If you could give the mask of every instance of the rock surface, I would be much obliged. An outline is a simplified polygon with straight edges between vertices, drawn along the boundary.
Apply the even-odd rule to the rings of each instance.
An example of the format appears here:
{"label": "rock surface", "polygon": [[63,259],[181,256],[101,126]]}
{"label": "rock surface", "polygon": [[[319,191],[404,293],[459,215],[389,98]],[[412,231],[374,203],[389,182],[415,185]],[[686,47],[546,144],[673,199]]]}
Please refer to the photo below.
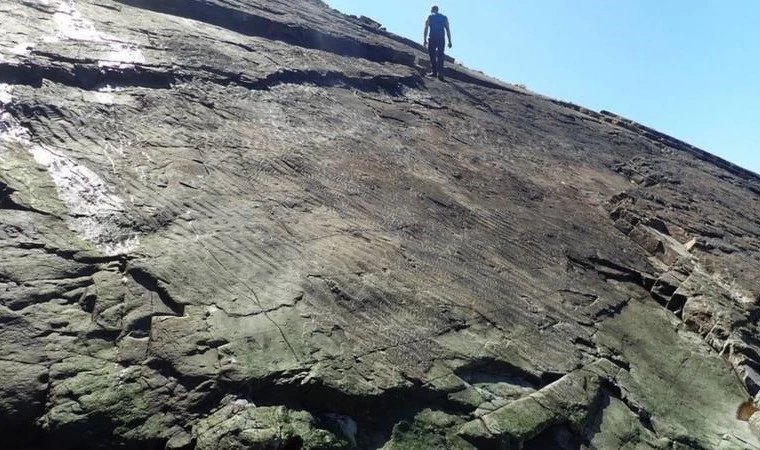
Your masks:
{"label": "rock surface", "polygon": [[383,449],[440,448],[759,449],[756,416],[736,414],[760,389],[760,309],[760,177],[693,147],[622,118],[549,99],[451,64],[448,84],[425,79],[425,53],[417,44],[389,33],[371,19],[346,17],[317,0],[25,0],[0,3],[0,416],[0,434],[7,448],[52,449]]}

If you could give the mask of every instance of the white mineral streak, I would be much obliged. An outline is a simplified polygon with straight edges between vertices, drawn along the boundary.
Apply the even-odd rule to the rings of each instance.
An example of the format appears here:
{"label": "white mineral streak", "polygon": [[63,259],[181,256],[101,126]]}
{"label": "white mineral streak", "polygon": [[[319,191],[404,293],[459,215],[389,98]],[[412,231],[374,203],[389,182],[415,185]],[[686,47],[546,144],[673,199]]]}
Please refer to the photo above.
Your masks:
{"label": "white mineral streak", "polygon": [[[5,106],[12,103],[13,99],[11,86],[7,84],[0,84],[0,143],[4,142],[21,140],[27,138],[28,134],[27,130],[20,126],[18,122],[10,113],[6,111]],[[4,153],[1,145],[0,147],[0,157]]]}
{"label": "white mineral streak", "polygon": [[136,64],[145,64],[145,59],[141,51],[135,47],[126,44],[112,43],[112,51],[108,54],[106,58],[98,63],[100,67],[112,67],[125,68],[132,67]]}
{"label": "white mineral streak", "polygon": [[55,36],[50,38],[53,41],[58,41],[66,39],[94,42],[101,42],[104,40],[100,33],[96,30],[94,24],[90,21],[84,18],[76,9],[75,0],[62,0],[59,5],[57,12],[53,16],[53,20],[57,27],[57,32]]}
{"label": "white mineral streak", "polygon": [[28,56],[31,52],[31,48],[35,45],[27,42],[23,42],[16,45],[8,50],[12,54],[20,56]]}
{"label": "white mineral streak", "polygon": [[103,43],[109,47],[107,55],[97,64],[101,67],[126,68],[134,67],[134,64],[143,64],[145,59],[142,53],[136,45],[125,41],[115,36],[98,31],[92,21],[83,17],[76,7],[76,2],[72,0],[61,0],[57,12],[52,16],[58,32],[53,36],[47,38],[47,42],[57,42],[63,40],[74,40],[97,43]]}
{"label": "white mineral streak", "polygon": [[[17,120],[0,106],[0,143],[3,142],[23,140],[28,138],[28,133],[26,129],[20,126]],[[0,157],[3,153],[3,149],[0,146]]]}
{"label": "white mineral streak", "polygon": [[10,113],[5,110],[5,106],[13,101],[12,88],[6,84],[0,84],[0,157],[3,153],[2,142],[12,142],[20,145],[29,151],[37,163],[46,168],[54,181],[59,197],[69,207],[70,227],[81,236],[93,244],[106,255],[122,254],[133,250],[140,244],[136,236],[124,238],[117,221],[125,215],[122,199],[115,195],[108,193],[107,185],[96,173],[59,152],[32,142],[29,133]]}
{"label": "white mineral streak", "polygon": [[10,85],[6,84],[0,84],[0,107],[1,107],[12,102],[13,98],[11,93],[12,89]]}
{"label": "white mineral streak", "polygon": [[[92,170],[68,157],[62,151],[31,142],[30,134],[5,108],[13,99],[11,86],[0,83],[0,142],[13,142],[22,146],[29,151],[37,163],[46,168],[55,183],[59,197],[69,207],[69,226],[81,236],[107,255],[126,253],[140,245],[137,237],[125,237],[118,221],[126,215],[123,200],[110,192],[105,182]],[[85,18],[78,12],[75,0],[59,0],[57,9],[52,18],[55,29],[52,35],[45,38],[45,42],[78,41],[100,43],[107,48],[105,60],[98,63],[102,67],[128,67],[134,63],[144,63],[144,56],[135,46],[116,37],[98,31],[92,21]],[[107,87],[96,94],[95,100],[107,104],[113,103],[113,88]],[[27,55],[34,44],[20,43],[7,52],[16,55]]]}
{"label": "white mineral streak", "polygon": [[72,228],[81,236],[93,244],[102,252],[108,255],[123,254],[135,249],[139,244],[138,237],[133,237],[120,240],[115,240],[121,233],[116,219],[125,216],[123,201],[120,197],[108,192],[108,186],[95,172],[60,153],[40,145],[32,144],[29,148],[37,163],[46,168],[55,182],[59,196],[69,209],[72,220]]}
{"label": "white mineral streak", "polygon": [[95,92],[97,93],[94,93],[94,99],[99,103],[107,105],[112,105],[114,102],[114,95],[110,93],[99,92]]}
{"label": "white mineral streak", "polygon": [[123,88],[118,87],[114,87],[110,85],[106,85],[98,89],[98,92],[107,93],[111,93],[123,91]]}

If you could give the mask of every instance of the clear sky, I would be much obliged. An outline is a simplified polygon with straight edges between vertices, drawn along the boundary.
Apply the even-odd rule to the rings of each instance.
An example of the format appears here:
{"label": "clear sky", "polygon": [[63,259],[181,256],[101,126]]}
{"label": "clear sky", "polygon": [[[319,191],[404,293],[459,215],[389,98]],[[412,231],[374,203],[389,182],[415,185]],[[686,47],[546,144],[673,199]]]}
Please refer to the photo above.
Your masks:
{"label": "clear sky", "polygon": [[[437,3],[450,20],[454,47],[447,52],[465,65],[511,83],[522,84],[536,92],[598,110],[605,109],[659,130],[760,174],[760,0],[442,0]],[[396,34],[422,41],[424,21],[434,0],[325,0],[333,7],[346,13],[371,17]]]}

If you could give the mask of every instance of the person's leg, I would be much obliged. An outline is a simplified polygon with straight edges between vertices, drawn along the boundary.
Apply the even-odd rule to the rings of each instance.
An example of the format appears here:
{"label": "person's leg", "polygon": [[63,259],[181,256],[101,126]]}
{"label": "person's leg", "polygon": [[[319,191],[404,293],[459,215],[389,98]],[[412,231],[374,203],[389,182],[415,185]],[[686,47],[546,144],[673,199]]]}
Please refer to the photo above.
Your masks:
{"label": "person's leg", "polygon": [[437,71],[438,76],[442,79],[444,74],[445,50],[444,40],[441,40],[437,49],[437,64],[438,62]]}
{"label": "person's leg", "polygon": [[437,77],[438,71],[437,73],[438,64],[436,59],[437,53],[437,49],[435,40],[431,38],[428,42],[428,49],[431,66],[432,75]]}
{"label": "person's leg", "polygon": [[444,52],[445,36],[435,36],[431,36],[429,41],[430,45],[429,49],[431,53],[431,62],[433,65],[433,73],[437,75],[440,78],[443,74]]}

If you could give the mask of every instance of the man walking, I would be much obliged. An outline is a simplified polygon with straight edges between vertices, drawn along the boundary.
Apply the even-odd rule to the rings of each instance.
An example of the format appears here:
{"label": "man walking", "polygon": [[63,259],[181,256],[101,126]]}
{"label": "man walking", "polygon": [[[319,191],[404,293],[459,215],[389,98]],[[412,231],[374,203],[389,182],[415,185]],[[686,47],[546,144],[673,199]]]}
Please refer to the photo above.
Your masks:
{"label": "man walking", "polygon": [[[432,77],[438,77],[442,82],[444,79],[443,73],[444,61],[444,53],[447,36],[448,40],[448,48],[452,47],[452,42],[448,18],[444,15],[439,13],[439,6],[432,6],[431,13],[428,17],[425,23],[424,36],[424,43],[428,48],[432,69]],[[428,41],[428,31],[430,38]]]}

